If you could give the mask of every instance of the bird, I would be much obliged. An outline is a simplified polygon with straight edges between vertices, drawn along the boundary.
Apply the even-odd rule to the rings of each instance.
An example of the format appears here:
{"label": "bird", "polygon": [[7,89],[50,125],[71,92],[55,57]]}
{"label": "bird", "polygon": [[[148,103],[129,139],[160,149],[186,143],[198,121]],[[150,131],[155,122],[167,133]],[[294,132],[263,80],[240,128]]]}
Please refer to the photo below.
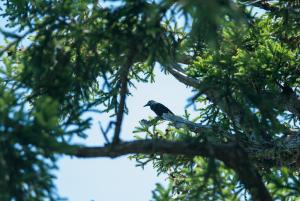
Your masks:
{"label": "bird", "polygon": [[175,114],[172,111],[162,104],[153,100],[151,100],[145,105],[144,106],[144,107],[149,106],[150,106],[150,109],[154,112],[155,112],[158,117],[163,117],[161,116],[165,113],[169,113],[173,115]]}

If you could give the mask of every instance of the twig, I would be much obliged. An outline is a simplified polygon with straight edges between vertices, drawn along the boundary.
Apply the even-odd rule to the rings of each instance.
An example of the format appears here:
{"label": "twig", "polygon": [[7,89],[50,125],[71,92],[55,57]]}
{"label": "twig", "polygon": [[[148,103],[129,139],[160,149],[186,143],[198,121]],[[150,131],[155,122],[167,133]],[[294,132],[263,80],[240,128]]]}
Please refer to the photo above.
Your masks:
{"label": "twig", "polygon": [[110,121],[106,129],[105,129],[102,127],[101,122],[98,122],[101,132],[104,137],[105,140],[107,144],[110,144],[110,142],[107,136],[107,135],[109,131],[113,125],[114,124],[116,123],[112,121]]}
{"label": "twig", "polygon": [[5,48],[0,51],[0,57],[8,50],[13,46],[16,45],[18,45],[22,39],[32,32],[32,30],[28,30],[28,31],[23,34],[23,35],[16,37],[17,39],[14,41],[8,44]]}

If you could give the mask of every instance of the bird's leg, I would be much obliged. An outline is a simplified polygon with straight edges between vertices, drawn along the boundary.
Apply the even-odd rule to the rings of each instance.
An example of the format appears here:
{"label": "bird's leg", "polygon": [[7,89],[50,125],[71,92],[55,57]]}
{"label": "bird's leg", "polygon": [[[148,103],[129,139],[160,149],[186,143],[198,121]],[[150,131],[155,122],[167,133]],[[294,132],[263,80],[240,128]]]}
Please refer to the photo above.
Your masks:
{"label": "bird's leg", "polygon": [[158,139],[158,136],[155,130],[156,126],[156,123],[155,125],[154,123],[152,132],[153,134],[153,139],[156,140]]}
{"label": "bird's leg", "polygon": [[155,118],[151,120],[151,124],[154,125],[156,125],[160,119],[161,120],[162,120],[161,117],[158,116],[156,117]]}

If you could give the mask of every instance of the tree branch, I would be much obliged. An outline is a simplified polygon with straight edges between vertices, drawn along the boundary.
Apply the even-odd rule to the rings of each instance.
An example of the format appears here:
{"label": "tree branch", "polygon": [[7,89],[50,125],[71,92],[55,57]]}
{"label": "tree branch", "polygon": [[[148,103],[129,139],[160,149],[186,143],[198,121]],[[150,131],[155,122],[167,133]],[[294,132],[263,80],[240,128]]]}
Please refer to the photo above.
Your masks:
{"label": "tree branch", "polygon": [[[187,85],[199,90],[201,93],[205,93],[209,100],[219,106],[222,111],[228,115],[228,117],[240,127],[244,129],[247,133],[254,136],[254,128],[258,128],[257,124],[259,124],[257,119],[249,109],[243,107],[233,99],[229,97],[225,97],[220,93],[219,89],[210,88],[206,87],[198,80],[190,77],[178,68],[179,64],[173,64],[175,65],[174,69],[172,66],[166,66],[166,70],[170,73],[179,81]],[[273,107],[280,109],[284,109],[292,113],[300,119],[300,99],[294,92],[291,94],[280,93],[275,96],[266,95],[262,94],[264,100],[268,100],[273,103]],[[260,133],[264,133],[264,131],[260,131]]]}
{"label": "tree branch", "polygon": [[127,90],[128,86],[127,85],[128,81],[128,77],[129,71],[133,61],[133,54],[130,54],[128,59],[127,62],[123,68],[121,68],[120,79],[121,84],[120,95],[120,102],[117,113],[115,128],[113,140],[113,142],[111,143],[115,144],[119,143],[120,139],[120,135],[123,118],[124,113],[125,109],[126,99]]}
{"label": "tree branch", "polygon": [[262,201],[268,201],[272,199],[262,181],[261,177],[251,164],[246,152],[236,143],[231,143],[223,144],[206,141],[202,142],[181,142],[177,141],[155,140],[138,140],[134,141],[124,142],[114,145],[108,145],[104,147],[87,147],[79,148],[70,154],[81,158],[102,157],[109,157],[113,158],[128,154],[168,154],[175,155],[196,156],[213,157],[222,161],[228,166],[237,172],[242,182],[252,195],[253,200]]}
{"label": "tree branch", "polygon": [[[296,131],[291,131],[289,135],[276,142],[270,142],[270,147],[272,148],[267,148],[260,143],[254,141],[249,145],[244,145],[244,149],[247,153],[249,157],[253,161],[259,166],[264,167],[283,167],[283,166],[296,168],[300,168],[300,157],[298,157],[300,150],[300,133]],[[213,136],[213,133],[217,133],[220,135],[225,136],[228,141],[232,143],[237,143],[236,136],[229,133],[225,130],[216,126],[203,125],[192,122],[181,117],[170,114],[163,114],[163,119],[170,122],[177,128],[187,128],[192,131],[200,135],[205,133]],[[216,138],[212,138],[216,142],[223,143]]]}
{"label": "tree branch", "polygon": [[221,93],[219,89],[216,89],[207,87],[202,83],[198,80],[194,78],[192,78],[185,74],[184,72],[177,70],[177,65],[179,64],[173,64],[175,65],[174,69],[172,66],[166,66],[166,70],[172,74],[176,79],[185,84],[189,86],[191,86],[198,90],[202,93],[205,93],[209,100],[220,107],[221,110],[228,115],[228,117],[240,127],[244,129],[247,133],[252,134],[253,134],[253,128],[257,128],[258,122],[257,118],[253,115],[249,109],[245,108],[244,108],[237,102],[230,97],[226,97]]}
{"label": "tree branch", "polygon": [[274,12],[279,10],[279,8],[269,3],[265,0],[256,0],[254,1],[248,1],[246,5],[258,7],[259,8],[267,11]]}
{"label": "tree branch", "polygon": [[[253,141],[250,145],[244,145],[244,149],[247,153],[249,157],[253,161],[259,166],[264,167],[281,167],[283,166],[297,168],[300,166],[300,159],[298,156],[300,152],[299,148],[300,146],[300,133],[296,131],[290,133],[287,137],[282,138],[279,142],[270,142],[271,148],[267,148],[261,145],[261,143]],[[213,136],[213,133],[217,133],[220,135],[225,136],[228,141],[232,143],[237,143],[236,136],[229,133],[225,130],[216,126],[203,125],[192,122],[181,117],[170,114],[163,114],[163,119],[170,122],[177,128],[187,128],[192,131],[200,135],[203,134],[209,134]],[[215,142],[224,143],[215,138],[213,139]]]}
{"label": "tree branch", "polygon": [[200,133],[199,134],[207,132],[212,132],[212,127],[208,125],[203,125],[192,122],[185,119],[181,117],[167,113],[164,113],[162,117],[164,118],[162,119],[172,122],[175,127],[178,128],[182,128],[186,127],[190,130],[196,133]]}
{"label": "tree branch", "polygon": [[[26,31],[23,35],[19,36],[20,35],[15,35],[14,39],[15,38],[16,38],[13,42],[9,43],[5,48],[0,51],[0,57],[12,47],[15,46],[17,47],[20,42],[29,34],[32,33],[32,30],[30,30]],[[7,33],[4,31],[0,29],[0,32],[3,33],[4,36],[8,34],[14,34],[12,33]]]}
{"label": "tree branch", "polygon": [[170,66],[166,66],[166,70],[173,75],[176,79],[185,84],[188,86],[189,86],[193,87],[197,89],[198,88],[202,88],[202,87],[199,80],[190,77],[183,72],[178,70],[178,64],[174,63],[174,67]]}
{"label": "tree branch", "polygon": [[78,157],[86,158],[97,157],[109,157],[113,158],[129,154],[167,154],[176,155],[197,156],[195,155],[211,156],[212,153],[217,153],[221,156],[222,150],[229,150],[233,151],[233,144],[221,144],[199,143],[195,143],[181,142],[161,140],[137,140],[135,141],[122,142],[117,145],[109,145],[102,147],[89,147],[79,148],[74,155]]}

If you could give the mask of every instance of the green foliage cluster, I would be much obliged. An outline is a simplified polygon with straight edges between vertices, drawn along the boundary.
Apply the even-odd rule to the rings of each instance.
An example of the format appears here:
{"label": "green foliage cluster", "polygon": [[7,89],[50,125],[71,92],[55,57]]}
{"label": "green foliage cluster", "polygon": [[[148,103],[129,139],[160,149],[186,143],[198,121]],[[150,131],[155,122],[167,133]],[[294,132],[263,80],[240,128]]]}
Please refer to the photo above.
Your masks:
{"label": "green foliage cluster", "polygon": [[[300,73],[299,64],[299,48],[290,48],[288,44],[282,42],[271,34],[275,32],[273,20],[269,16],[265,15],[257,19],[258,18],[249,19],[251,25],[239,26],[234,22],[228,21],[220,32],[219,42],[221,48],[215,49],[208,48],[200,54],[188,68],[188,74],[192,77],[197,78],[204,83],[206,88],[211,88],[218,89],[220,93],[230,101],[232,98],[241,107],[252,110],[259,121],[254,122],[252,115],[245,115],[245,121],[248,121],[250,126],[263,129],[265,134],[273,138],[279,133],[284,131],[286,126],[291,127],[287,122],[297,121],[297,116],[293,115],[287,115],[286,111],[282,103],[277,103],[272,100],[279,94],[288,94],[293,88],[298,95],[299,77]],[[202,102],[204,98],[200,98],[197,102]],[[279,120],[277,117],[286,117]],[[286,122],[283,127],[282,122]]]}
{"label": "green foliage cluster", "polygon": [[0,187],[1,191],[0,196],[0,200],[10,200],[13,198],[17,200],[31,200],[37,198],[49,197],[54,199],[56,196],[52,182],[54,176],[50,171],[56,168],[55,163],[57,158],[53,153],[52,147],[58,146],[58,142],[54,139],[61,137],[64,133],[59,124],[57,104],[50,99],[44,98],[38,101],[35,108],[28,112],[27,105],[23,104],[20,98],[22,94],[7,89],[2,84],[0,87],[1,94],[0,103],[0,119],[1,125],[0,133],[1,137],[0,144],[1,149],[0,158],[1,178]]}
{"label": "green foliage cluster", "polygon": [[[56,167],[56,161],[62,153],[67,153],[74,147],[71,142],[72,136],[84,137],[92,119],[84,119],[83,114],[89,111],[110,112],[113,118],[118,113],[120,105],[120,97],[124,67],[128,66],[129,72],[125,80],[129,87],[126,91],[126,95],[130,95],[130,91],[136,82],[153,82],[155,77],[153,71],[155,64],[160,64],[162,71],[166,73],[170,67],[184,71],[191,78],[197,79],[201,84],[201,89],[194,89],[195,95],[189,101],[199,115],[191,121],[218,128],[227,132],[214,132],[198,136],[187,128],[175,128],[169,124],[166,130],[160,130],[160,122],[154,122],[155,126],[140,125],[135,132],[146,134],[146,139],[162,139],[174,141],[189,141],[196,143],[211,140],[221,142],[229,141],[228,134],[236,136],[246,146],[253,143],[251,134],[255,132],[257,145],[268,147],[270,142],[278,142],[289,134],[290,129],[299,129],[300,107],[291,99],[299,96],[300,73],[299,62],[300,32],[299,1],[235,1],[225,0],[197,1],[190,0],[178,1],[171,0],[153,1],[139,0],[109,1],[74,0],[56,1],[34,0],[9,0],[3,2],[1,17],[8,20],[6,27],[0,29],[1,34],[9,41],[6,47],[1,47],[0,92],[0,200],[54,200],[58,199],[53,181],[53,171]],[[225,166],[222,162],[212,158],[160,155],[137,155],[130,156],[141,166],[152,163],[159,173],[164,173],[169,176],[170,186],[165,188],[158,184],[153,193],[153,200],[247,200],[250,196],[234,171]],[[296,170],[290,167],[270,167],[268,161],[257,166],[272,197],[278,200],[295,200],[299,198],[300,183]],[[207,95],[208,91],[216,100],[225,101],[225,106],[213,101]],[[266,9],[255,16],[253,7]],[[241,108],[238,116],[244,116],[235,122],[237,114],[236,107]],[[22,42],[26,43],[25,47],[19,47]],[[9,32],[13,29],[20,33]],[[125,106],[125,113],[130,109]],[[184,118],[190,119],[187,113]]]}
{"label": "green foliage cluster", "polygon": [[[238,198],[245,196],[243,185],[239,183],[239,181],[233,171],[225,168],[224,164],[212,158],[193,157],[179,156],[174,156],[165,154],[157,155],[142,155],[140,154],[129,157],[137,161],[137,166],[143,167],[151,162],[155,169],[157,169],[158,174],[164,174],[168,175],[170,185],[166,188],[158,184],[153,192],[153,199],[162,201],[173,200],[220,200],[238,200]],[[214,136],[196,136],[187,129],[175,129],[169,125],[164,132],[157,128],[161,122],[159,122],[151,128],[146,126],[138,127],[135,132],[138,139],[139,137],[139,133],[147,133],[146,138],[158,139],[163,139],[175,141],[190,141],[195,143],[200,142],[209,138],[211,139]]]}

